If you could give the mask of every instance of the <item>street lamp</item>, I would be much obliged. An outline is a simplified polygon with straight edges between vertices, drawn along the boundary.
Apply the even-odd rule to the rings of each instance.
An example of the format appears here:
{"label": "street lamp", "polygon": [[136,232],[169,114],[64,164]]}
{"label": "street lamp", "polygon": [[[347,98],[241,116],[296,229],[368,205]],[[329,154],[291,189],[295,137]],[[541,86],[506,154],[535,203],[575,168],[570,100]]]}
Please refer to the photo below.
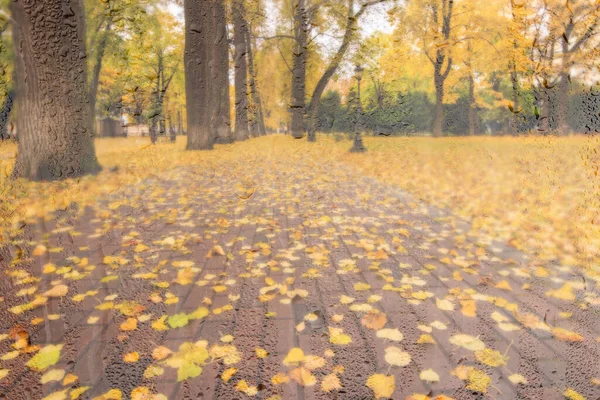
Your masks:
{"label": "street lamp", "polygon": [[362,76],[364,69],[360,64],[357,64],[354,70],[355,76],[357,83],[358,88],[357,91],[357,102],[355,112],[356,112],[355,133],[355,137],[354,141],[353,146],[350,151],[353,152],[365,152],[366,150],[363,143],[361,134],[362,126],[362,113],[363,113],[361,101],[361,82]]}

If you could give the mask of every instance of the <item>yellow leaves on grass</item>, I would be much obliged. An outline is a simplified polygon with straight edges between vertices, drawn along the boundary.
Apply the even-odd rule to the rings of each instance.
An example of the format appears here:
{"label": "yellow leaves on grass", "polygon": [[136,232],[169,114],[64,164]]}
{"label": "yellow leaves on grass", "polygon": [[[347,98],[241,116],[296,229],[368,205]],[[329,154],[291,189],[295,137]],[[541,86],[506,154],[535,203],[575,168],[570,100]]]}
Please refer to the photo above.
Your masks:
{"label": "yellow leaves on grass", "polygon": [[374,374],[367,379],[366,386],[370,388],[374,393],[376,399],[383,398],[387,398],[391,397],[395,390],[395,376],[388,376],[381,374]]}

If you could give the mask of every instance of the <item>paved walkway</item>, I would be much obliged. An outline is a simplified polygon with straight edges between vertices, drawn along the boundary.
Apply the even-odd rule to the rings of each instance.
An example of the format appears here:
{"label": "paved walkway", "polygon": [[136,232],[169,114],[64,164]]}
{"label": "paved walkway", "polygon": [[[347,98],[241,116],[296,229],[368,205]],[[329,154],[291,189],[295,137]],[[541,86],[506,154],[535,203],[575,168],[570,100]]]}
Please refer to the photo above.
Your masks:
{"label": "paved walkway", "polygon": [[[25,228],[32,242],[18,244],[24,253],[17,265],[8,265],[20,253],[16,246],[4,250],[0,311],[0,370],[10,370],[0,381],[0,399],[71,398],[88,387],[79,398],[113,398],[161,394],[170,399],[372,399],[375,392],[365,383],[375,373],[394,377],[390,398],[402,399],[414,394],[462,399],[561,399],[569,388],[589,399],[600,399],[600,304],[597,282],[587,280],[570,268],[532,264],[526,257],[503,244],[469,234],[468,222],[426,207],[398,189],[364,177],[347,165],[314,160],[295,154],[289,157],[269,156],[225,164],[209,171],[190,168],[171,171],[110,196],[77,217],[72,209],[59,212],[52,221]],[[50,350],[62,345],[57,363],[37,372],[25,364],[33,357],[17,345],[19,337],[28,337],[28,344]],[[10,310],[36,298],[22,290],[33,286],[48,298],[47,304],[16,314]],[[389,365],[393,351],[411,355],[406,366]],[[59,379],[41,384],[40,377],[54,369]],[[66,380],[60,371],[77,376]]]}

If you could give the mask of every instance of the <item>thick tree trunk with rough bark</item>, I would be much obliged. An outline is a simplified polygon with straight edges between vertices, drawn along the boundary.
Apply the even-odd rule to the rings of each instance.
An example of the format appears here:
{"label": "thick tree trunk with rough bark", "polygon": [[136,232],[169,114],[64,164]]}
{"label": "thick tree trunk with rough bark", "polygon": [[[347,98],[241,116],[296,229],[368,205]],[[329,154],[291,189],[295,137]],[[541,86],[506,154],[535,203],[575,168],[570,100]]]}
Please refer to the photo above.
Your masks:
{"label": "thick tree trunk with rough bark", "polygon": [[83,9],[80,0],[15,0],[10,2],[13,22],[13,35],[15,54],[17,124],[19,144],[14,176],[40,180],[56,180],[75,177],[85,174],[98,172],[100,168],[95,152],[88,99],[86,64],[85,31]]}
{"label": "thick tree trunk with rough bark", "polygon": [[255,68],[254,64],[253,51],[254,44],[252,38],[249,25],[246,31],[246,38],[248,62],[249,81],[250,93],[254,106],[254,115],[251,124],[251,134],[254,136],[262,136],[266,134],[266,131],[264,123],[264,118],[260,94],[257,89]]}
{"label": "thick tree trunk with rough bark", "polygon": [[225,5],[223,0],[214,0],[213,21],[215,25],[215,35],[212,39],[212,46],[213,56],[210,62],[211,74],[211,81],[213,84],[213,95],[214,105],[212,108],[211,124],[216,135],[216,141],[219,143],[229,143],[233,141],[231,129],[229,86],[229,45],[227,33],[227,26]]}
{"label": "thick tree trunk with rough bark", "polygon": [[212,18],[212,1],[185,0],[184,4],[185,26],[185,52],[184,56],[185,68],[185,81],[188,137],[186,149],[193,150],[212,149],[216,137],[211,131],[210,123],[211,117],[210,107],[211,97],[209,63],[211,52],[210,41],[214,36]]}
{"label": "thick tree trunk with rough bark", "polygon": [[247,49],[246,36],[245,32],[247,28],[244,15],[245,10],[243,0],[234,0],[232,13],[234,25],[234,41],[235,53],[234,57],[235,71],[235,75],[234,79],[235,85],[235,140],[245,140],[249,138],[248,127],[248,88]]}
{"label": "thick tree trunk with rough bark", "polygon": [[295,9],[294,22],[294,27],[295,47],[293,52],[292,85],[290,106],[292,119],[291,124],[291,133],[294,138],[300,138],[304,137],[304,119],[306,103],[306,74],[307,62],[308,18],[305,0],[295,0],[294,5]]}

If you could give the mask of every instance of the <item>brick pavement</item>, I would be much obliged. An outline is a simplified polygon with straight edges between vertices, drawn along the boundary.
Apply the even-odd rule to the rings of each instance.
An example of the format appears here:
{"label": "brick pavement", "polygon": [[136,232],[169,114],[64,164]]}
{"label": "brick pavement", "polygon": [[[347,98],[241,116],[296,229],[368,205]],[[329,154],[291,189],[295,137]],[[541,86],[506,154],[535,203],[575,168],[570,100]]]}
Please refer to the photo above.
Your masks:
{"label": "brick pavement", "polygon": [[[192,167],[170,171],[102,199],[78,217],[73,209],[60,212],[51,219],[26,228],[27,240],[17,244],[26,254],[16,266],[8,266],[17,246],[4,249],[2,267],[5,272],[19,268],[40,279],[37,292],[42,294],[60,281],[69,287],[68,296],[49,299],[47,305],[16,315],[7,310],[34,297],[16,295],[25,286],[20,275],[4,277],[5,301],[0,304],[0,334],[7,333],[17,324],[30,334],[31,345],[64,344],[59,362],[53,367],[77,375],[78,382],[65,386],[60,382],[40,383],[41,373],[32,372],[24,365],[30,354],[0,361],[0,367],[11,371],[0,383],[0,399],[38,399],[64,391],[65,398],[78,387],[90,386],[80,398],[93,398],[118,388],[126,399],[140,386],[171,399],[239,399],[249,397],[237,387],[241,379],[257,389],[256,399],[372,399],[373,391],[364,384],[373,373],[395,376],[393,399],[403,399],[416,393],[434,397],[442,394],[451,398],[560,399],[568,387],[589,399],[600,399],[600,312],[597,283],[571,268],[536,264],[532,258],[490,238],[472,233],[468,221],[425,205],[399,189],[360,175],[353,167],[333,162],[272,155],[226,165],[209,172]],[[148,366],[163,365],[152,358],[152,350],[162,345],[176,352],[182,343],[204,340],[217,345],[224,335],[231,335],[241,360],[229,366],[217,359],[203,366],[202,375],[178,382],[176,369],[165,367],[163,375],[145,378]],[[326,359],[326,365],[310,372],[317,380],[313,386],[294,383],[273,384],[272,379],[277,373],[289,374],[293,367],[282,364],[291,347]],[[339,301],[341,296],[353,297],[353,304],[374,308],[387,315],[386,328],[398,328],[405,338],[399,343],[386,342],[360,323],[365,311],[356,312]],[[477,360],[472,351],[450,344],[450,337],[461,333],[471,335],[508,357],[507,366],[491,367]],[[180,328],[156,331],[151,323],[161,316],[192,312],[204,305],[211,313]],[[468,388],[468,382],[450,373],[458,366],[476,367],[491,378],[486,394]],[[399,346],[413,358],[406,367],[389,366],[384,357],[386,346]],[[131,315],[137,319],[137,329],[123,332],[120,325],[131,317],[113,306],[134,301],[144,309]],[[327,393],[321,389],[321,380],[337,366],[345,368],[339,375],[343,388]],[[546,295],[549,290],[561,288],[569,281],[576,300],[565,301]],[[328,327],[341,328],[353,341],[348,345],[331,344]],[[582,341],[561,341],[551,331],[555,326],[581,334]],[[439,382],[424,382],[418,375],[430,367],[440,376]],[[193,261],[189,281],[181,280],[181,261]],[[536,330],[515,318],[514,309],[538,323]],[[476,305],[476,317],[463,314],[461,301]],[[227,384],[219,376],[230,366],[239,369]],[[12,351],[13,340],[0,340],[0,356]],[[129,262],[120,266],[106,264],[106,256],[121,257]],[[136,363],[124,363],[123,355],[134,351],[141,355]],[[32,256],[33,247],[42,242],[52,251]],[[416,340],[429,331],[436,344],[418,344]],[[510,383],[509,376],[519,373],[527,380],[526,384]],[[453,312],[436,306],[441,299],[454,304]],[[504,330],[495,318],[501,315],[514,330]],[[49,262],[59,269],[51,273],[42,273]],[[290,300],[284,291],[305,290]],[[267,350],[266,358],[256,357],[256,348]],[[75,301],[74,296],[92,291],[83,301]],[[215,244],[224,248],[225,256],[213,252]],[[97,306],[112,302],[112,307],[100,311]],[[446,329],[431,328],[433,322],[441,323]],[[263,294],[276,294],[266,301],[260,301]],[[250,198],[241,186],[255,190]],[[36,317],[45,320],[39,325],[30,323]]]}

